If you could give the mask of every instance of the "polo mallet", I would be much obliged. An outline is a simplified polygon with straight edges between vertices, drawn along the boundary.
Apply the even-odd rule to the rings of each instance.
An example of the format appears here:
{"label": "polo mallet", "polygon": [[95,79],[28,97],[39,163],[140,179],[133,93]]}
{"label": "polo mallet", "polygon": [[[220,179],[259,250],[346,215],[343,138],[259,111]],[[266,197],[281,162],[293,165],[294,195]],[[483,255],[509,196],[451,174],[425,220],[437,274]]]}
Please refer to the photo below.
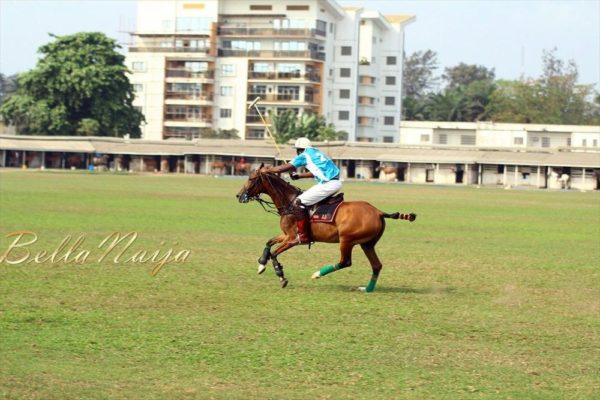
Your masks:
{"label": "polo mallet", "polygon": [[258,95],[251,103],[248,107],[248,111],[249,110],[253,107],[254,107],[266,129],[271,140],[272,140],[275,147],[281,160],[285,162],[287,162],[285,158],[283,158],[283,156],[279,147],[267,123],[259,109],[257,105],[257,104],[261,99]]}

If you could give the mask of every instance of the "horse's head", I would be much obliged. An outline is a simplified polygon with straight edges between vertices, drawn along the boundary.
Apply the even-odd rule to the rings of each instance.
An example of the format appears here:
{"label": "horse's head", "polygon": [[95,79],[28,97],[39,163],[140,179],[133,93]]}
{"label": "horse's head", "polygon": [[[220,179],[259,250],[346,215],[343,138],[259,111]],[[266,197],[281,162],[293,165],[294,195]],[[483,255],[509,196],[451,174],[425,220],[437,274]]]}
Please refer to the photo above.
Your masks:
{"label": "horse's head", "polygon": [[246,203],[252,200],[257,198],[263,191],[263,184],[261,178],[261,174],[263,174],[263,168],[264,164],[261,164],[257,169],[251,172],[247,180],[244,185],[241,189],[236,196],[240,203]]}

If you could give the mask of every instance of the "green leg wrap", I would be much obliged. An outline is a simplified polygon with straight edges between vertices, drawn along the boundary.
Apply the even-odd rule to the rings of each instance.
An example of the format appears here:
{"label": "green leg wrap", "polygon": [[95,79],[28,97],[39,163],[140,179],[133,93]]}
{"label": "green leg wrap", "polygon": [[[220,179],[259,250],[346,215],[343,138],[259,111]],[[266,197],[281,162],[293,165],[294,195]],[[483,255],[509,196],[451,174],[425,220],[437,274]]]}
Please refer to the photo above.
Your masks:
{"label": "green leg wrap", "polygon": [[338,264],[325,266],[319,270],[320,276],[324,276],[339,269],[340,269],[340,267],[339,262]]}
{"label": "green leg wrap", "polygon": [[374,291],[375,287],[378,277],[378,275],[372,275],[372,276],[366,288],[366,292],[369,293]]}

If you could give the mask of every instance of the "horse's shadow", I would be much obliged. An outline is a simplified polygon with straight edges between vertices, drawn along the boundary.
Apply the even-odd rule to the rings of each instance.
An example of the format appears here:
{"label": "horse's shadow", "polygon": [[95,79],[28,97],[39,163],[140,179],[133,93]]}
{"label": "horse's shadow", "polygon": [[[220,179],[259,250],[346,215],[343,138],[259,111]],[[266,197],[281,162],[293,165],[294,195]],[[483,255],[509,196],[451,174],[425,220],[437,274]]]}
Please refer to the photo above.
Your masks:
{"label": "horse's shadow", "polygon": [[[453,287],[436,287],[414,288],[402,286],[398,287],[386,286],[378,286],[374,292],[377,293],[390,293],[413,294],[450,294],[456,292],[457,289]],[[359,288],[357,286],[345,285],[336,285],[330,286],[331,289],[341,291],[359,291]]]}

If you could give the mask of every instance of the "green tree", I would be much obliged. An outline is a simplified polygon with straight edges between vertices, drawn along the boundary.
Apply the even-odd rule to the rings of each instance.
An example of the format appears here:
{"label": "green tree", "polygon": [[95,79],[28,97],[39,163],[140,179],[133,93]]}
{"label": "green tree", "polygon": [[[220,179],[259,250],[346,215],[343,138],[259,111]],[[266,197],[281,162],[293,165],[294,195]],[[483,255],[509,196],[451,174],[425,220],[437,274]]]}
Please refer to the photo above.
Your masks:
{"label": "green tree", "polygon": [[19,88],[0,107],[0,113],[6,122],[16,124],[17,131],[22,134],[70,135],[82,135],[121,136],[128,134],[132,137],[141,137],[140,125],[144,120],[143,115],[133,107],[134,91],[126,75],[128,71],[124,64],[124,57],[116,49],[120,47],[115,41],[100,33],[78,33],[73,35],[63,36],[52,36],[55,40],[39,48],[41,56],[36,68],[20,75],[18,80]]}
{"label": "green tree", "polygon": [[332,123],[328,124],[323,116],[312,113],[305,113],[299,116],[292,110],[288,110],[271,118],[274,137],[278,143],[286,143],[291,140],[301,137],[305,137],[315,141],[323,141],[342,140],[347,138],[347,133],[342,131],[337,131]]}
{"label": "green tree", "polygon": [[430,50],[416,52],[404,58],[403,65],[402,90],[402,95],[403,99],[402,108],[403,119],[408,120],[421,120],[428,119],[426,112],[426,106],[434,88],[438,85],[439,79],[434,75],[438,67],[437,54]]}
{"label": "green tree", "polygon": [[577,66],[573,60],[565,62],[557,58],[554,49],[550,51],[544,51],[543,60],[543,72],[539,78],[525,81],[508,81],[498,85],[498,89],[492,96],[489,109],[492,119],[499,122],[543,123],[548,124],[598,124],[600,112],[598,105],[591,100],[594,95],[593,86],[577,84],[578,73]]}
{"label": "green tree", "polygon": [[18,89],[18,74],[14,74],[10,76],[7,76],[1,73],[0,74],[0,104],[2,104],[6,98],[7,98]]}
{"label": "green tree", "polygon": [[478,81],[485,81],[492,82],[495,77],[494,69],[489,69],[484,66],[471,64],[460,63],[453,67],[446,67],[445,72],[442,77],[447,83],[447,87],[454,88],[462,86],[466,87],[472,83]]}

